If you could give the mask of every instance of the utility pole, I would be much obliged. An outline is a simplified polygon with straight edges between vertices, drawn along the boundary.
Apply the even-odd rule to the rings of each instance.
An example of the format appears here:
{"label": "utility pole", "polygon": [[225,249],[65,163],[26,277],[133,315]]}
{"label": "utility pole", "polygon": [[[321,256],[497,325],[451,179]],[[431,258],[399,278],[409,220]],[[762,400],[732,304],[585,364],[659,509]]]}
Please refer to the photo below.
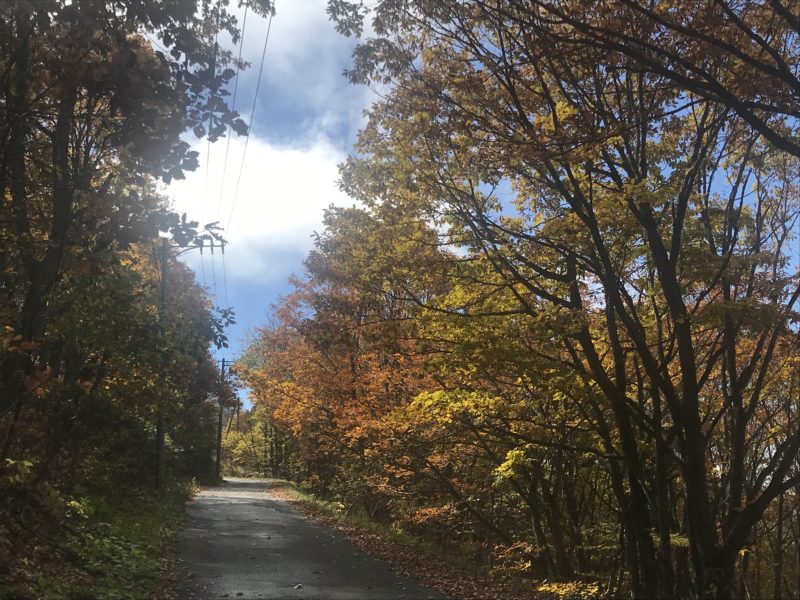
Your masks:
{"label": "utility pole", "polygon": [[[155,479],[156,489],[161,489],[161,482],[162,460],[164,441],[164,423],[162,405],[162,399],[159,394],[157,401],[156,422],[156,433],[155,438],[156,446],[155,469]],[[169,238],[162,238],[161,259],[161,279],[159,303],[159,325],[161,332],[162,340],[165,334],[164,319],[164,313],[166,297],[168,264],[169,256]]]}
{"label": "utility pole", "polygon": [[224,357],[221,361],[220,378],[219,401],[218,423],[217,436],[216,461],[216,477],[219,481],[221,477],[222,434],[223,424],[223,407],[225,384],[225,361]]}
{"label": "utility pole", "polygon": [[[168,281],[168,268],[172,239],[168,237],[161,237],[161,275],[158,318],[162,339],[165,343],[165,310]],[[156,489],[160,489],[162,482],[162,474],[163,452],[165,437],[165,423],[163,411],[163,399],[160,395],[157,400],[156,414],[155,451],[155,481]],[[178,245],[175,256],[179,256],[191,250],[200,250],[201,255],[204,247],[210,248],[213,254],[214,248],[222,248],[223,253],[226,241],[213,231],[219,228],[212,224],[205,227],[207,233],[196,238],[195,243],[187,245]],[[218,431],[217,458],[217,472],[218,478],[220,473],[221,439],[221,431]],[[222,418],[222,410],[223,392],[220,390],[220,421]],[[224,377],[225,362],[223,358],[222,365],[222,372]],[[194,227],[197,223],[191,223],[189,227]]]}

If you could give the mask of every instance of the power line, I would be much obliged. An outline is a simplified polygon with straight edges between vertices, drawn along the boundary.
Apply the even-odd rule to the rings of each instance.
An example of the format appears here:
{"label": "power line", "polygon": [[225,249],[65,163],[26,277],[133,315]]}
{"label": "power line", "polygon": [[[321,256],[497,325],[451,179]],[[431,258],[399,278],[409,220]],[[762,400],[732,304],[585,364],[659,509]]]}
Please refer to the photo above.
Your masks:
{"label": "power line", "polygon": [[226,308],[230,308],[230,305],[228,299],[227,279],[225,258],[225,254],[224,245],[222,245],[222,256],[223,278],[223,282],[224,296]]}
{"label": "power line", "polygon": [[[231,106],[231,112],[235,111],[238,89],[238,82],[244,41],[245,37],[247,16],[249,6],[246,4],[243,18],[242,33],[240,40],[233,94]],[[226,146],[223,164],[216,215],[216,220],[218,221],[221,208],[230,144],[232,129],[232,121],[228,127]]]}
{"label": "power line", "polygon": [[200,248],[200,257],[201,277],[202,285],[205,290],[206,284],[204,264],[204,255],[202,245]]}
{"label": "power line", "polygon": [[[247,11],[249,6],[245,4],[244,11],[244,16],[242,19],[242,36],[239,40],[239,55],[236,61],[236,77],[233,83],[233,99],[231,102],[231,111],[236,111],[236,97],[239,91],[239,74],[242,61],[242,51],[244,47],[244,38],[247,31]],[[233,127],[233,122],[228,123],[228,138],[225,142],[225,158],[222,162],[222,175],[219,186],[219,197],[217,200],[217,209],[216,220],[219,221],[219,212],[222,207],[222,193],[225,188],[225,174],[228,168],[228,153],[231,147],[231,131]],[[228,270],[225,264],[225,245],[223,242],[222,247],[222,285],[225,292],[225,307],[230,309],[230,303],[228,300]]]}
{"label": "power line", "polygon": [[206,218],[208,197],[208,189],[209,175],[210,167],[209,167],[211,156],[211,143],[208,139],[207,144],[206,170],[205,177],[204,192],[204,196],[202,213],[202,223],[205,224],[207,220]]}
{"label": "power line", "polygon": [[165,55],[165,57],[168,53],[168,52],[159,42],[148,34],[148,33],[145,32],[141,34],[155,46],[162,51]]}
{"label": "power line", "polygon": [[[208,120],[207,143],[207,152],[203,207],[202,213],[203,217],[203,223],[206,223],[206,216],[208,196],[208,187],[210,167],[211,157],[211,140],[210,140],[213,115],[213,109]],[[216,22],[214,40],[214,53],[212,63],[212,77],[216,76],[216,70],[218,51],[219,47],[218,42],[220,7],[221,0],[217,0],[216,11]]]}
{"label": "power line", "polygon": [[266,54],[274,12],[274,3],[273,10],[270,14],[267,26],[267,30],[264,43],[256,88],[253,101],[241,162],[233,197],[231,208],[226,229],[226,232],[229,234],[236,203],[245,162],[248,145],[256,106],[261,83]]}
{"label": "power line", "polygon": [[216,304],[217,294],[217,290],[215,270],[215,266],[213,246],[211,248],[211,259],[212,277],[213,293],[213,297]]}

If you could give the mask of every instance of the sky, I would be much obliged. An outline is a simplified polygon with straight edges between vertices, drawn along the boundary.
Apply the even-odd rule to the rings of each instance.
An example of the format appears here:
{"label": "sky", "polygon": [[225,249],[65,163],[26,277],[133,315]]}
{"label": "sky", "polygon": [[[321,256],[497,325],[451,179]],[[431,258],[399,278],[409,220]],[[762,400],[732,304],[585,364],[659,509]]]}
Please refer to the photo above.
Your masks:
{"label": "sky", "polygon": [[[303,275],[302,262],[313,245],[312,234],[321,230],[323,210],[330,205],[348,206],[354,203],[337,188],[338,166],[346,157],[364,120],[363,112],[376,98],[367,87],[351,85],[341,73],[349,67],[354,41],[337,34],[325,11],[326,0],[277,0],[253,121],[244,161],[245,138],[233,135],[227,150],[228,139],[221,139],[208,148],[207,140],[189,140],[200,155],[200,168],[164,189],[177,211],[203,223],[220,221],[229,244],[223,256],[188,252],[183,259],[216,298],[216,305],[233,307],[238,322],[228,330],[231,348],[216,353],[218,358],[235,359],[246,346],[248,333],[258,326],[267,324],[272,305],[291,289],[287,280],[291,274]],[[248,122],[258,79],[258,73],[268,21],[249,13],[246,21],[242,57],[252,65],[240,74],[235,108]],[[235,190],[240,167],[242,174],[237,194]]]}

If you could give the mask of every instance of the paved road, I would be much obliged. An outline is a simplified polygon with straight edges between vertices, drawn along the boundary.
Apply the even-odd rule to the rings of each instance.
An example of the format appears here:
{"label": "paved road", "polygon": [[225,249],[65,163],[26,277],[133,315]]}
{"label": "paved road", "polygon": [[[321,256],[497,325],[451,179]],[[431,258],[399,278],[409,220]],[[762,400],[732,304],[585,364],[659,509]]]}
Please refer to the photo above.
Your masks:
{"label": "paved road", "polygon": [[417,582],[394,573],[385,562],[365,555],[344,538],[305,517],[285,502],[269,495],[267,481],[229,478],[221,487],[201,492],[188,507],[188,522],[184,535],[182,557],[191,574],[178,594],[178,598],[307,599],[354,600],[445,599],[440,593],[423,588]]}

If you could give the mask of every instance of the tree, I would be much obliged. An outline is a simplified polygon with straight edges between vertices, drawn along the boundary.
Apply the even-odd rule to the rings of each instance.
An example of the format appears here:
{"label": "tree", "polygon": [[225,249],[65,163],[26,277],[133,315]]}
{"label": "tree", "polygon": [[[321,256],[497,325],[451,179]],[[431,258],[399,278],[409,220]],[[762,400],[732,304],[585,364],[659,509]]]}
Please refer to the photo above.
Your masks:
{"label": "tree", "polygon": [[[0,156],[0,179],[4,193],[1,226],[4,254],[0,303],[4,325],[28,347],[24,352],[4,352],[0,369],[0,415],[21,410],[26,398],[24,378],[31,375],[37,360],[35,346],[40,343],[50,320],[48,304],[57,293],[68,266],[79,260],[93,260],[136,241],[145,240],[156,233],[149,216],[158,207],[152,184],[159,179],[166,182],[197,166],[196,155],[181,137],[186,128],[215,140],[230,125],[241,134],[245,125],[224,103],[225,85],[234,75],[232,55],[215,44],[219,30],[237,37],[236,22],[223,3],[203,2],[197,15],[191,3],[72,3],[55,1],[42,3],[17,2],[2,9],[0,25],[6,32],[0,45],[0,59],[4,66]],[[145,35],[155,35],[171,50],[157,51]],[[253,3],[254,10],[269,11],[272,6],[266,1]]]}
{"label": "tree", "polygon": [[[795,66],[800,56],[800,15],[795,1],[737,2],[726,0],[694,0],[687,2],[625,0],[621,1],[593,0],[589,2],[571,1],[512,0],[499,5],[477,2],[467,10],[477,15],[483,14],[509,27],[512,36],[535,37],[547,43],[567,45],[577,51],[602,52],[608,61],[629,62],[638,70],[664,77],[679,90],[726,106],[781,151],[800,157],[800,147],[796,141],[800,82]],[[416,48],[406,48],[400,53],[389,38],[390,34],[415,25],[432,26],[442,35],[448,23],[462,19],[464,10],[448,3],[432,8],[409,2],[399,5],[379,4],[374,8],[376,31],[384,37],[366,42],[355,52],[356,64],[350,76],[357,81],[397,73],[413,58]],[[348,0],[328,0],[328,12],[342,34],[361,36],[369,10],[361,3]],[[373,69],[376,59],[389,69],[380,74]],[[419,13],[425,13],[426,21],[414,22]]]}
{"label": "tree", "polygon": [[[667,78],[678,88],[723,105],[734,112],[775,147],[794,156],[800,156],[800,147],[797,143],[797,119],[800,114],[800,81],[795,66],[800,58],[800,15],[796,2],[731,2],[726,0],[646,3],[631,0],[623,2],[591,2],[587,3],[533,2],[527,7],[531,17],[524,25],[538,32],[581,47],[599,48],[631,59],[640,68]],[[528,3],[511,3],[521,9]]]}
{"label": "tree", "polygon": [[[539,339],[538,352],[554,366],[568,367],[587,386],[582,403],[602,444],[624,527],[628,574],[634,597],[668,597],[679,593],[673,573],[673,533],[687,537],[693,576],[691,593],[699,597],[730,597],[738,556],[770,503],[797,483],[796,463],[800,433],[796,427],[762,436],[780,394],[767,383],[794,354],[793,329],[800,286],[786,257],[798,214],[795,152],[772,133],[792,110],[782,81],[758,91],[773,94],[775,120],[759,124],[724,98],[681,84],[673,66],[643,70],[641,60],[598,44],[578,44],[541,26],[534,29],[527,4],[378,3],[373,29],[379,36],[356,49],[353,79],[395,82],[385,100],[377,105],[343,174],[346,190],[360,200],[435,223],[444,244],[459,245],[465,255],[453,272],[460,284],[499,299],[502,311],[524,316]],[[485,308],[456,295],[423,303],[432,310],[468,315]],[[356,31],[355,14],[336,2],[331,10],[345,30]],[[714,57],[731,74],[737,64],[731,49]],[[566,16],[583,24],[595,15],[575,9]],[[797,37],[781,32],[790,57]],[[765,111],[737,90],[747,110]],[[787,21],[779,14],[773,24],[788,33]],[[669,513],[677,504],[684,513],[677,518]]]}
{"label": "tree", "polygon": [[[84,532],[68,527],[71,503],[140,500],[152,491],[152,473],[164,440],[164,478],[208,475],[214,438],[214,412],[210,399],[218,390],[216,370],[208,345],[224,343],[224,327],[232,315],[216,312],[188,269],[161,250],[163,245],[205,245],[220,234],[212,223],[198,231],[198,224],[173,213],[158,188],[198,166],[185,133],[216,140],[228,129],[241,135],[247,128],[226,103],[227,86],[242,65],[216,42],[219,35],[239,36],[229,1],[176,2],[21,0],[0,6],[0,245],[0,544],[1,579],[35,570],[41,555],[61,565],[63,538],[80,541]],[[273,10],[269,0],[247,0],[248,8],[263,14]],[[169,272],[169,285],[162,290],[164,265]],[[98,528],[96,541],[109,533]],[[168,488],[159,499],[168,502]]]}

